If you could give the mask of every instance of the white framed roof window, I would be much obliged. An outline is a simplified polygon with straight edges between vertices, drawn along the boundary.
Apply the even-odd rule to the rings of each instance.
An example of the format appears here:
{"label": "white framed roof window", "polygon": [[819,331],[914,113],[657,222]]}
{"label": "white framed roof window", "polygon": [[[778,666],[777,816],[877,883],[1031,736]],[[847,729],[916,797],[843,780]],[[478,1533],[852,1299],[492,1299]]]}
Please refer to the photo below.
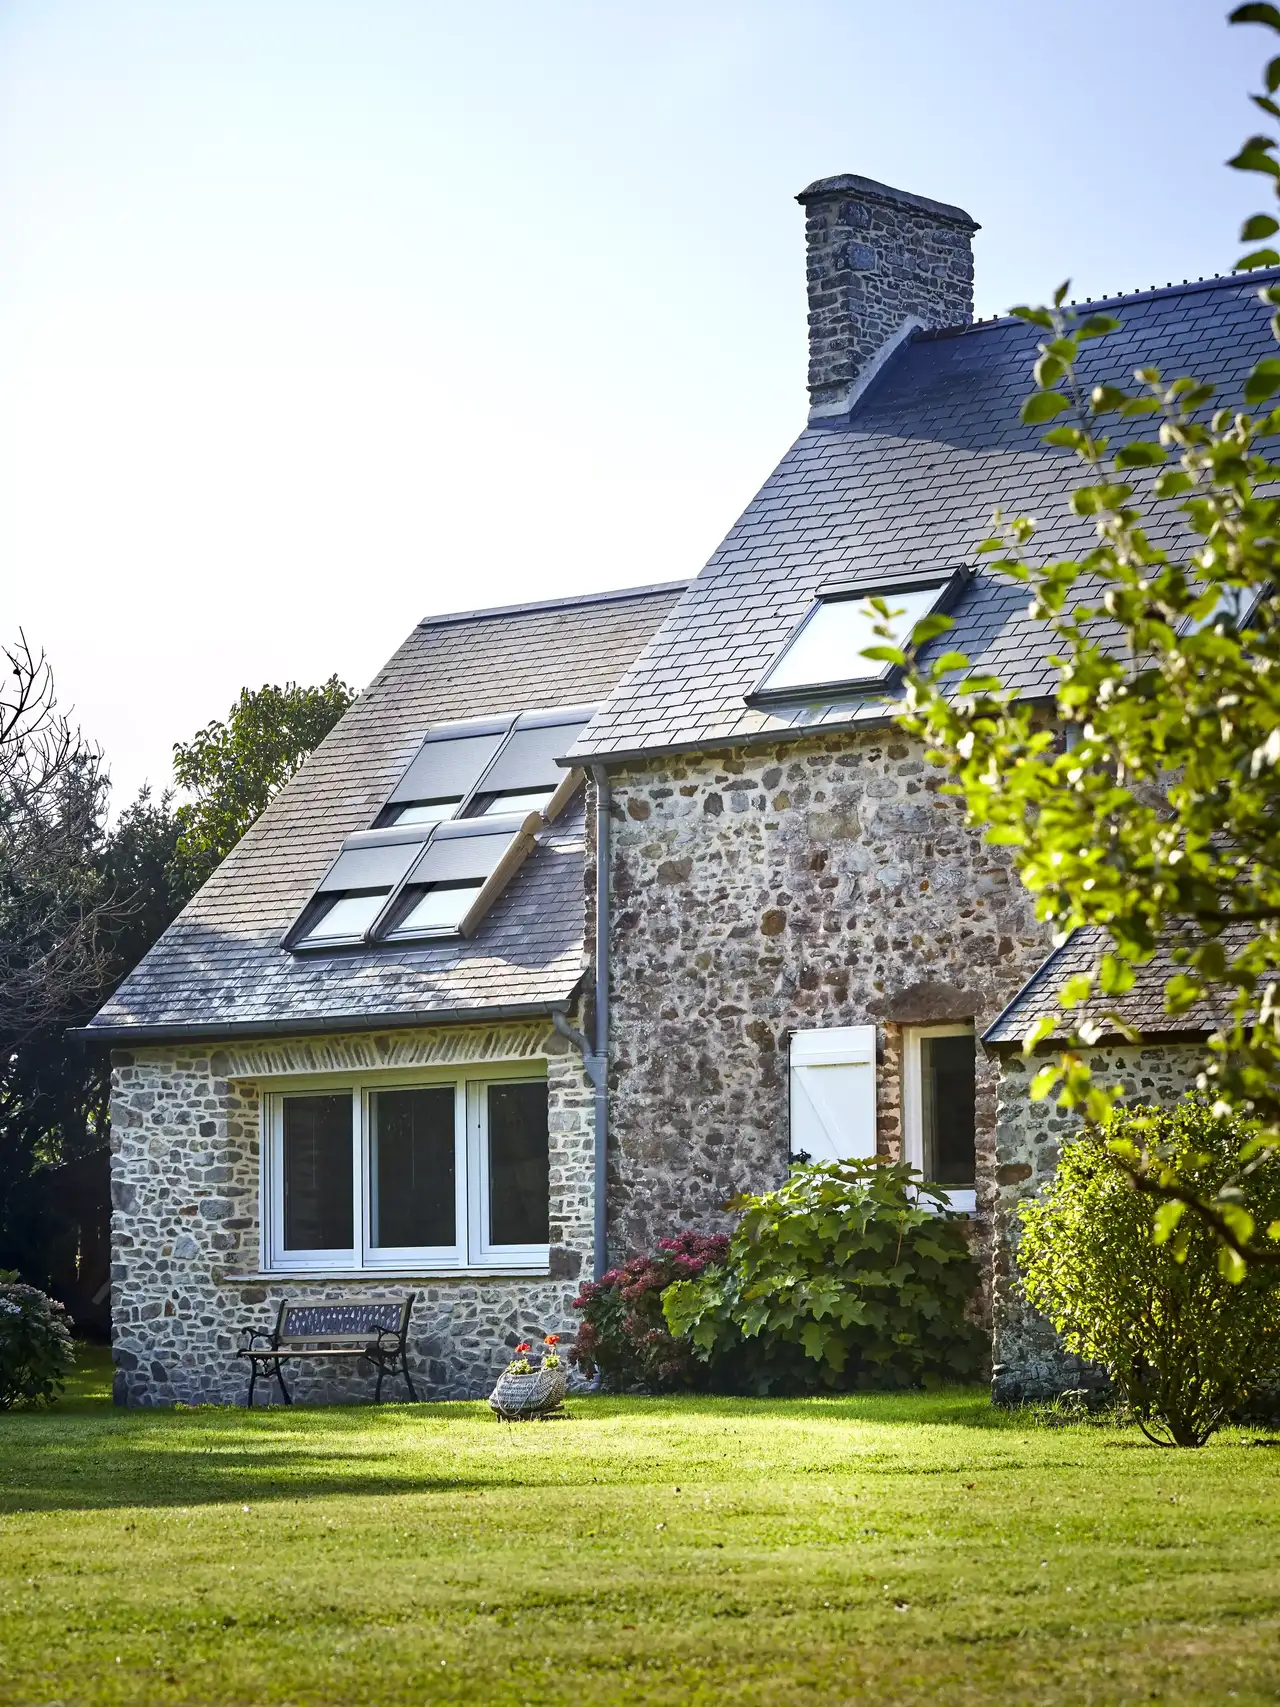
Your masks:
{"label": "white framed roof window", "polygon": [[543,824],[539,813],[489,816],[437,825],[430,841],[392,897],[374,931],[374,936],[391,941],[419,940],[443,936],[469,936],[534,848],[534,833]]}
{"label": "white framed roof window", "polygon": [[[948,610],[971,576],[965,567],[845,580],[822,588],[812,605],[747,698],[750,704],[763,704],[836,697],[865,692],[888,681],[895,672],[894,664],[861,656],[866,649],[887,644],[901,646],[908,641],[914,626],[926,616]],[[890,639],[874,632],[882,621],[868,601],[881,598],[894,614],[888,623]]]}
{"label": "white framed roof window", "polygon": [[362,942],[407,874],[425,850],[432,827],[397,826],[349,835],[284,940],[284,945],[295,949],[346,946]]}
{"label": "white framed roof window", "polygon": [[575,706],[539,710],[437,726],[429,732],[379,815],[379,824],[429,824],[488,814],[538,811],[551,822],[580,786],[583,772],[556,764],[594,713],[594,707]]}

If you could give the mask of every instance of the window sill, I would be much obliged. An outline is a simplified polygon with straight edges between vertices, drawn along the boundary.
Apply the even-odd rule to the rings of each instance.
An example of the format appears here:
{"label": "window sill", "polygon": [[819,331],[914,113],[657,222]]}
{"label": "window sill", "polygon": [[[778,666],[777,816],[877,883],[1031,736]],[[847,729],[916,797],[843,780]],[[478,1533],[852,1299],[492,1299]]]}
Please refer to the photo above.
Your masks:
{"label": "window sill", "polygon": [[293,1280],[305,1282],[365,1282],[422,1280],[426,1281],[491,1279],[550,1278],[550,1265],[527,1265],[502,1267],[491,1265],[436,1267],[425,1265],[402,1268],[288,1268],[240,1272],[224,1271],[221,1277],[222,1284],[277,1283]]}

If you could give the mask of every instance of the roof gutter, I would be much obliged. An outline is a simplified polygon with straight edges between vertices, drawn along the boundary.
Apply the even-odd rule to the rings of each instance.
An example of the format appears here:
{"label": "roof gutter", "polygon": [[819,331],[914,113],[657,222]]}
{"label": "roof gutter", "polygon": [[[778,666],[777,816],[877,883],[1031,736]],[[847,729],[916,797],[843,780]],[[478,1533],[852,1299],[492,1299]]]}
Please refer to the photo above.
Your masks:
{"label": "roof gutter", "polygon": [[438,1010],[405,1010],[339,1017],[317,1016],[269,1020],[175,1023],[151,1025],[95,1025],[68,1029],[66,1034],[88,1044],[144,1044],[269,1036],[329,1034],[495,1022],[531,1018],[555,1019],[566,1012],[573,995],[558,1001],[493,1005],[481,1008]]}

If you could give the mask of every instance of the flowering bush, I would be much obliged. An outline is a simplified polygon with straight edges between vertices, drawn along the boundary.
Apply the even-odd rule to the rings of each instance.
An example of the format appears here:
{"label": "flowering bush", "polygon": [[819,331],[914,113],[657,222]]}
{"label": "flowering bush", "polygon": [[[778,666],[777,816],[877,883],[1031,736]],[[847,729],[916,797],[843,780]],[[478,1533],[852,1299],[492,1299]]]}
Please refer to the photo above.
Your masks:
{"label": "flowering bush", "polygon": [[35,1404],[51,1402],[76,1362],[69,1329],[70,1324],[62,1305],[34,1287],[21,1283],[16,1272],[0,1270],[0,1411],[22,1402]]}
{"label": "flowering bush", "polygon": [[705,1384],[706,1370],[695,1360],[689,1341],[672,1336],[662,1314],[662,1292],[675,1281],[696,1279],[708,1266],[722,1261],[729,1246],[728,1237],[687,1232],[660,1241],[656,1253],[635,1258],[605,1274],[599,1282],[584,1283],[573,1307],[584,1315],[570,1358],[589,1376],[599,1373],[609,1386],[625,1389],[638,1386],[655,1389]]}

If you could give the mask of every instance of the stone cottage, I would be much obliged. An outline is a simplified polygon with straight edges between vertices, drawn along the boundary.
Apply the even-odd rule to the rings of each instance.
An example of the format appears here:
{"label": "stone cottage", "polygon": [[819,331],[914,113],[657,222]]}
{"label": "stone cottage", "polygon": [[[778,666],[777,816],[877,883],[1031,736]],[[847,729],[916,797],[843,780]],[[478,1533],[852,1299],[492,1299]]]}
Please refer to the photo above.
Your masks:
{"label": "stone cottage", "polygon": [[[241,1398],[245,1380],[232,1355],[239,1324],[268,1325],[280,1300],[416,1294],[411,1367],[432,1396],[481,1393],[522,1334],[573,1328],[571,1300],[581,1278],[679,1228],[722,1226],[727,1195],[778,1183],[791,1156],[907,1158],[971,1215],[989,1286],[999,1390],[1042,1391],[1070,1374],[1009,1289],[1008,1227],[1018,1199],[1051,1169],[1061,1135],[1052,1110],[1027,1103],[1016,1041],[1056,988],[1058,966],[1046,937],[1004,851],[986,847],[892,717],[893,673],[867,661],[867,596],[884,595],[907,626],[932,609],[951,612],[954,642],[1027,698],[1049,701],[1056,677],[1018,589],[995,578],[975,555],[995,507],[1036,516],[1045,554],[1086,547],[1091,531],[1066,508],[1076,466],[1019,423],[1035,338],[1018,319],[972,322],[972,220],[963,210],[849,175],[804,190],[810,331],[809,423],[695,581],[425,620],[89,1027],[113,1056],[114,1328],[119,1397],[130,1403]],[[1252,283],[1227,277],[1109,300],[1124,330],[1089,349],[1090,379],[1125,377],[1139,361],[1211,379],[1230,397],[1271,338]],[[1175,1090],[1194,1068],[1194,1040],[1162,1034],[1151,999],[1152,1042],[1122,1060],[1137,1095]],[[336,1395],[363,1380],[315,1373],[303,1395]]]}

